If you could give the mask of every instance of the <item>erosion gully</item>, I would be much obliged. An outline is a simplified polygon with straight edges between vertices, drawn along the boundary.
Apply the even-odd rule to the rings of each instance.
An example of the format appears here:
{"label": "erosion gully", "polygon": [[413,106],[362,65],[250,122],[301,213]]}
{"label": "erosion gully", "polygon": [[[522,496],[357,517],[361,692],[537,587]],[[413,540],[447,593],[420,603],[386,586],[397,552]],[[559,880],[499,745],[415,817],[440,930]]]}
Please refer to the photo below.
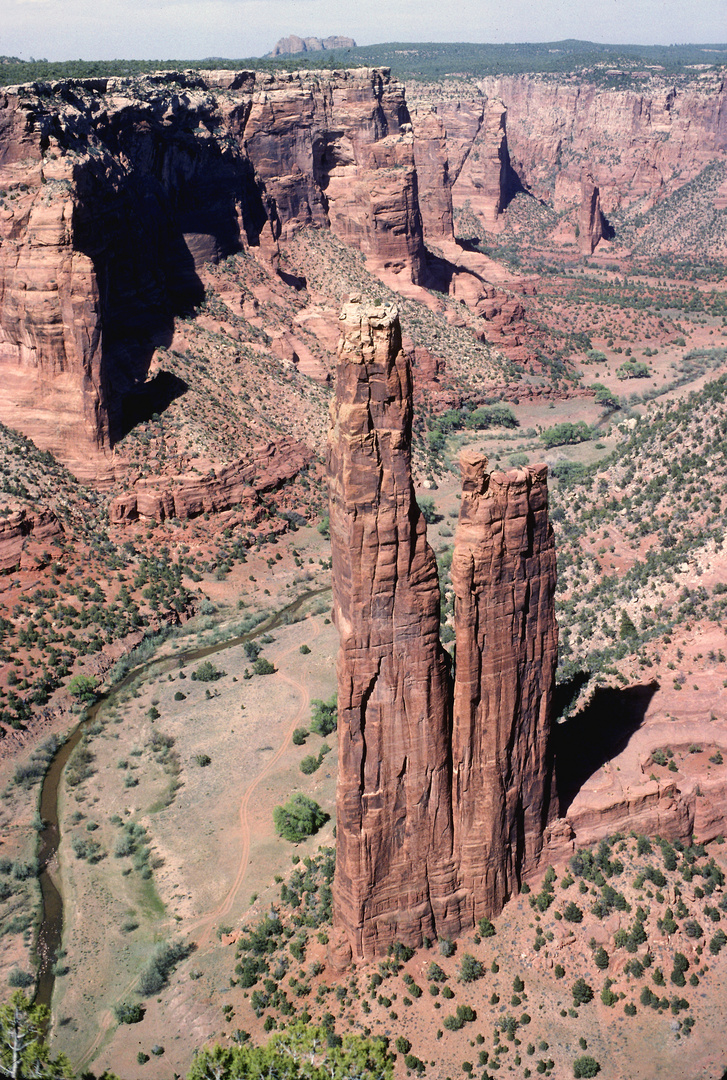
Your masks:
{"label": "erosion gully", "polygon": [[39,963],[39,974],[34,1002],[50,1008],[55,984],[54,970],[61,947],[63,928],[63,898],[60,888],[60,877],[54,880],[50,868],[55,858],[60,841],[58,797],[61,779],[66,763],[88,727],[92,725],[101,709],[112,704],[135,679],[149,675],[155,670],[163,671],[202,659],[250,641],[283,625],[311,599],[330,591],[330,585],[305,592],[294,601],[270,615],[247,633],[210,645],[152,659],[132,669],[117,683],[99,696],[53,757],[42,783],[40,802],[40,815],[44,825],[39,838],[39,879],[42,897],[41,914],[36,947]]}

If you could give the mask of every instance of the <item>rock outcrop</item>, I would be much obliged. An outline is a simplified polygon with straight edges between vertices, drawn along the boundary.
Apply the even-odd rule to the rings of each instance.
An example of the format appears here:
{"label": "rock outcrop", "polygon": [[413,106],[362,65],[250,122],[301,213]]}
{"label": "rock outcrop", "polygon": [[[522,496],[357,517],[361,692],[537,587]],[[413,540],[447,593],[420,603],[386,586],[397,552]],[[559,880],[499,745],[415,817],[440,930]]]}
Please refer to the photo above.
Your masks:
{"label": "rock outcrop", "polygon": [[553,754],[550,739],[550,713],[557,655],[554,597],[556,573],[553,531],[548,521],[547,466],[532,466],[506,473],[487,473],[487,458],[472,450],[464,450],[460,459],[463,490],[451,572],[455,596],[456,670],[452,744],[455,851],[460,883],[465,892],[471,922],[500,909],[508,898],[518,890],[522,877],[538,863],[545,828],[555,808],[551,793],[553,782]]}
{"label": "rock outcrop", "polygon": [[353,38],[336,35],[329,36],[323,39],[316,37],[310,37],[302,38],[296,35],[290,35],[278,40],[271,53],[272,57],[301,55],[306,53],[355,48],[357,44]]}
{"label": "rock outcrop", "polygon": [[329,445],[330,508],[334,620],[341,636],[338,663],[339,769],[337,800],[337,855],[334,897],[335,956],[340,965],[348,958],[382,955],[393,941],[421,942],[423,936],[460,928],[452,855],[452,827],[448,747],[449,723],[447,660],[439,640],[439,592],[435,557],[425,538],[425,523],[414,497],[410,466],[411,380],[395,309],[351,302],[342,309],[336,399],[332,406]]}
{"label": "rock outcrop", "polygon": [[484,458],[463,459],[463,503],[452,571],[457,597],[458,671],[454,689],[455,727],[451,727],[451,691],[447,660],[439,640],[439,592],[436,564],[412,487],[410,453],[412,387],[395,308],[362,304],[355,296],[343,309],[335,402],[332,406],[328,456],[334,619],[340,634],[338,662],[339,767],[337,798],[337,858],[334,884],[332,962],[342,968],[349,959],[382,955],[395,940],[418,945],[424,936],[453,935],[482,915],[496,913],[538,858],[551,808],[552,753],[549,741],[549,709],[554,675],[556,640],[553,607],[555,568],[552,532],[548,525],[545,467],[487,478]]}
{"label": "rock outcrop", "polygon": [[301,468],[312,460],[313,454],[306,446],[291,439],[281,439],[279,443],[271,443],[253,450],[250,460],[242,460],[211,470],[207,476],[188,474],[145,477],[135,482],[133,491],[115,497],[109,504],[109,519],[112,524],[125,524],[142,518],[160,522],[172,517],[184,520],[206,513],[219,513],[239,505],[247,506],[249,519],[263,515],[264,509],[258,502],[258,495],[272,491],[297,475]]}
{"label": "rock outcrop", "polygon": [[581,196],[578,226],[578,242],[581,252],[587,255],[591,255],[603,236],[603,219],[600,206],[600,192],[598,187],[594,184],[592,175],[586,174],[581,181]]}
{"label": "rock outcrop", "polygon": [[0,574],[23,569],[31,569],[47,564],[50,560],[48,543],[55,538],[63,535],[63,527],[51,509],[38,507],[34,509],[26,508],[19,508],[7,511],[5,517],[0,517]]}
{"label": "rock outcrop", "polygon": [[469,200],[471,205],[475,205],[482,216],[488,231],[498,231],[500,227],[500,215],[518,187],[517,179],[511,167],[507,139],[507,109],[501,100],[495,98],[488,101],[484,110],[483,121],[472,143],[471,148],[457,176],[457,193],[458,205],[463,205]]}
{"label": "rock outcrop", "polygon": [[402,84],[391,78],[388,69],[358,69],[350,71],[302,73],[272,76],[256,75],[250,106],[239,135],[257,177],[264,186],[274,235],[283,239],[304,225],[324,226],[386,268],[409,273],[414,282],[422,281],[424,260],[423,238],[414,157],[414,142]]}

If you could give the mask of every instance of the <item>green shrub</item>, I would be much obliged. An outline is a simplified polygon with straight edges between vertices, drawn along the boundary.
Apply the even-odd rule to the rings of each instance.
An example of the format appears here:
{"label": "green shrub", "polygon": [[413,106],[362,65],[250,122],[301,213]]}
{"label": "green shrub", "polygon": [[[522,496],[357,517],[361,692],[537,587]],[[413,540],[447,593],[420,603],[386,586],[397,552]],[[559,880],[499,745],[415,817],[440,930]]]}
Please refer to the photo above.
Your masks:
{"label": "green shrub", "polygon": [[264,657],[259,657],[253,662],[252,667],[254,674],[259,675],[268,675],[275,672],[275,668],[273,664]]}
{"label": "green shrub", "polygon": [[609,965],[609,956],[605,949],[601,945],[594,954],[594,961],[597,967],[601,970],[606,970]]}
{"label": "green shrub", "polygon": [[150,959],[142,971],[139,980],[139,991],[142,995],[147,997],[157,994],[166,984],[170,975],[178,963],[185,959],[195,947],[181,941],[173,942],[162,943],[156,947]]}
{"label": "green shrub", "polygon": [[214,664],[208,660],[204,660],[191,675],[191,679],[203,682],[209,682],[217,680],[225,676],[226,672],[216,668]]}
{"label": "green shrub", "polygon": [[142,1005],[135,1003],[129,1003],[123,1002],[114,1006],[114,1012],[117,1022],[121,1024],[133,1024],[141,1022],[144,1016],[144,1009]]}
{"label": "green shrub", "polygon": [[80,702],[85,703],[89,703],[95,700],[98,684],[96,678],[87,676],[79,673],[73,676],[69,681],[67,688],[70,694]]}
{"label": "green shrub", "polygon": [[334,694],[327,702],[320,699],[313,699],[311,703],[313,711],[310,727],[310,730],[324,738],[336,730],[337,724],[337,698]]}
{"label": "green shrub", "polygon": [[579,1005],[588,1003],[593,999],[594,993],[592,988],[587,984],[583,978],[578,978],[572,987],[572,994],[575,1005]]}
{"label": "green shrub", "polygon": [[481,962],[477,960],[474,956],[468,953],[464,953],[461,960],[459,978],[464,983],[468,983],[481,978],[484,973],[484,968]]}
{"label": "green shrub", "polygon": [[598,1062],[589,1055],[584,1055],[574,1060],[573,1065],[573,1075],[577,1078],[592,1078],[596,1076],[600,1070],[600,1066]]}
{"label": "green shrub", "polygon": [[302,727],[298,727],[294,729],[292,736],[292,741],[294,745],[304,745],[309,733],[307,729]]}
{"label": "green shrub", "polygon": [[453,1031],[460,1030],[464,1025],[464,1021],[454,1014],[446,1015],[442,1022],[444,1027],[448,1030]]}
{"label": "green shrub", "polygon": [[563,917],[566,921],[574,923],[580,923],[583,919],[583,912],[572,900],[563,911]]}
{"label": "green shrub", "polygon": [[547,449],[561,445],[580,443],[592,439],[592,430],[583,420],[575,423],[565,421],[544,430],[540,437]]}
{"label": "green shrub", "polygon": [[11,970],[8,976],[8,986],[15,988],[27,988],[34,984],[35,980],[34,976],[30,972],[22,971],[16,967]]}
{"label": "green shrub", "polygon": [[308,755],[303,758],[299,764],[299,768],[304,774],[309,775],[315,772],[318,768],[320,764],[318,758],[314,755]]}
{"label": "green shrub", "polygon": [[300,793],[296,793],[282,806],[276,806],[273,811],[274,825],[279,835],[293,843],[298,843],[317,832],[328,819],[328,815],[323,811],[318,803]]}

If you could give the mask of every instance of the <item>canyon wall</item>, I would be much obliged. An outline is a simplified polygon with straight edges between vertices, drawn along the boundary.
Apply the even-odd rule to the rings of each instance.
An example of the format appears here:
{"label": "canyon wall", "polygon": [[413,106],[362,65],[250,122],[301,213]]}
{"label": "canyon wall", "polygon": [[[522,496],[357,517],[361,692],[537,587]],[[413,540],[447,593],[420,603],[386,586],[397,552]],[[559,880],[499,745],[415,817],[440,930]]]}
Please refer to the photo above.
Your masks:
{"label": "canyon wall", "polygon": [[[710,162],[727,160],[727,88],[719,74],[710,73],[701,78],[674,84],[656,76],[646,81],[643,89],[609,89],[584,81],[577,76],[516,75],[464,80],[430,86],[413,83],[406,88],[417,140],[421,123],[423,145],[429,144],[434,118],[440,124],[440,139],[449,156],[439,171],[448,177],[454,211],[474,211],[488,231],[501,231],[500,215],[514,193],[522,188],[560,213],[571,211],[575,227],[583,197],[582,182],[585,174],[599,193],[604,214],[633,206],[643,212],[697,176]],[[422,206],[442,204],[440,185],[431,169],[420,174]]]}
{"label": "canyon wall", "polygon": [[329,229],[388,269],[421,279],[424,253],[411,130],[402,87],[384,71],[364,69],[351,72],[280,74],[213,72],[206,76],[171,73],[139,79],[75,80],[10,88],[0,94],[0,364],[5,392],[0,403],[0,418],[71,463],[80,475],[95,474],[94,454],[103,455],[127,431],[124,398],[143,387],[153,391],[147,372],[156,347],[171,345],[175,317],[190,312],[205,296],[198,269],[245,247],[261,252],[274,269],[280,241],[307,224]]}
{"label": "canyon wall", "polygon": [[336,397],[331,409],[328,458],[334,621],[339,631],[338,678],[339,771],[337,793],[337,855],[333,902],[334,936],[329,954],[338,969],[351,959],[383,955],[395,940],[418,946],[425,936],[450,936],[499,911],[537,862],[553,810],[550,711],[556,656],[554,608],[555,552],[548,519],[545,466],[487,476],[485,458],[466,454],[462,460],[463,496],[452,570],[456,599],[457,670],[454,685],[454,728],[451,715],[452,690],[448,661],[439,640],[440,594],[435,560],[413,492],[410,456],[412,389],[396,309],[353,300],[342,309]]}
{"label": "canyon wall", "polygon": [[559,210],[578,201],[583,170],[589,171],[600,193],[605,214],[623,205],[639,204],[646,210],[662,196],[693,178],[711,161],[727,155],[727,88],[718,74],[710,73],[705,79],[678,86],[658,77],[650,80],[642,90],[602,88],[577,78],[526,75],[492,77],[477,81],[480,91],[488,98],[502,99],[507,109],[508,144],[511,163],[523,184],[537,197],[552,203]]}
{"label": "canyon wall", "polygon": [[148,372],[156,349],[171,346],[176,318],[190,313],[205,298],[200,267],[247,248],[274,274],[288,238],[306,225],[329,230],[364,253],[396,288],[397,278],[440,290],[462,301],[483,323],[474,330],[524,360],[522,282],[475,251],[466,251],[454,244],[453,215],[473,211],[484,231],[501,232],[509,201],[522,187],[563,215],[562,238],[575,244],[576,224],[583,254],[601,241],[605,215],[629,205],[644,210],[698,174],[709,162],[727,160],[727,93],[714,74],[672,87],[653,78],[643,90],[608,90],[567,77],[509,76],[409,88],[410,115],[403,87],[385,68],[348,71],[280,73],[247,72],[165,73],[138,78],[88,79],[10,87],[0,91],[0,371],[3,381],[0,419],[55,453],[88,480],[114,465],[110,450],[135,422],[124,404],[142,389],[154,412],[165,407]]}

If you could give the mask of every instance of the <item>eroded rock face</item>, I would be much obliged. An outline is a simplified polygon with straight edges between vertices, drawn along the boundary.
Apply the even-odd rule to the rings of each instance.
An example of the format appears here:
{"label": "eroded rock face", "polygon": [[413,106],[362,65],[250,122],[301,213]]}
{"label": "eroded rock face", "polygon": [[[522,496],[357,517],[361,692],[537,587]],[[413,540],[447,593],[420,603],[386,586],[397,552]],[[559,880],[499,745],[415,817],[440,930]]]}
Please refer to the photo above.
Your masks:
{"label": "eroded rock face", "polygon": [[510,164],[507,136],[507,109],[501,100],[495,98],[487,102],[484,112],[483,120],[457,178],[457,205],[463,205],[469,200],[470,204],[477,207],[485,222],[488,231],[498,231],[500,224],[500,215],[517,188],[517,181]]}
{"label": "eroded rock face", "polygon": [[217,469],[205,476],[190,474],[152,476],[137,480],[132,491],[115,497],[109,504],[109,519],[112,524],[125,524],[142,518],[161,522],[172,517],[184,520],[206,513],[219,513],[239,505],[248,508],[247,519],[252,520],[264,516],[264,508],[256,501],[259,494],[273,491],[295,476],[313,457],[312,450],[290,438],[255,448],[248,460],[242,459]]}
{"label": "eroded rock face", "polygon": [[271,55],[274,57],[296,55],[311,52],[316,52],[356,47],[356,43],[353,38],[337,35],[333,35],[323,39],[316,37],[301,38],[296,35],[290,35],[279,40],[274,47]]}
{"label": "eroded rock face", "polygon": [[553,759],[550,741],[550,710],[557,654],[554,597],[556,576],[554,538],[548,519],[547,466],[534,466],[505,473],[488,474],[486,457],[468,449],[460,457],[463,487],[460,517],[455,540],[451,574],[455,594],[456,672],[452,745],[455,854],[471,922],[500,909],[517,889],[524,874],[536,865],[543,844],[543,832],[553,814]]}
{"label": "eroded rock face", "polygon": [[331,412],[328,455],[334,618],[341,637],[338,661],[339,766],[337,797],[337,858],[333,900],[334,932],[331,954],[334,965],[382,954],[395,939],[416,946],[424,936],[452,935],[499,910],[537,860],[551,813],[552,753],[549,737],[550,707],[556,657],[554,612],[555,554],[547,513],[546,467],[488,476],[484,457],[465,453],[462,464],[464,488],[452,572],[456,595],[457,673],[454,690],[454,728],[450,722],[451,694],[446,658],[439,640],[439,592],[436,565],[413,492],[410,461],[411,379],[395,309],[363,304],[354,297],[342,310],[336,397]]}
{"label": "eroded rock face", "polygon": [[334,960],[341,966],[351,957],[381,955],[394,940],[417,944],[423,936],[459,930],[459,905],[452,862],[452,828],[449,771],[449,715],[447,661],[439,640],[439,592],[435,557],[425,538],[425,525],[414,496],[410,466],[411,378],[395,308],[350,302],[342,310],[336,397],[332,406],[328,453],[334,618],[341,637],[338,661],[339,773],[337,795],[337,856],[334,892]]}
{"label": "eroded rock face", "polygon": [[[103,457],[129,427],[125,401],[142,392],[151,400],[157,392],[148,372],[156,348],[172,343],[175,316],[186,313],[205,296],[198,270],[241,249],[259,249],[274,264],[278,242],[306,224],[329,228],[382,266],[420,280],[424,257],[411,129],[402,86],[383,68],[273,76],[249,72],[171,73],[139,79],[94,79],[17,87],[0,95],[0,257],[0,372],[3,382],[0,418],[68,462],[81,477],[98,476]],[[150,411],[162,411],[166,403],[159,400]]]}
{"label": "eroded rock face", "polygon": [[51,509],[44,507],[37,507],[33,510],[28,507],[15,509],[7,513],[5,517],[0,517],[0,574],[23,569],[33,569],[47,564],[51,559],[49,541],[63,535],[63,527]]}
{"label": "eroded rock face", "polygon": [[337,236],[359,248],[384,267],[407,271],[415,283],[422,279],[424,252],[414,155],[414,142],[402,84],[391,78],[388,69],[359,69],[350,71],[283,74],[272,76],[257,75],[250,111],[241,134],[248,155],[272,202],[270,206],[274,230],[282,239],[307,223],[330,228]]}

